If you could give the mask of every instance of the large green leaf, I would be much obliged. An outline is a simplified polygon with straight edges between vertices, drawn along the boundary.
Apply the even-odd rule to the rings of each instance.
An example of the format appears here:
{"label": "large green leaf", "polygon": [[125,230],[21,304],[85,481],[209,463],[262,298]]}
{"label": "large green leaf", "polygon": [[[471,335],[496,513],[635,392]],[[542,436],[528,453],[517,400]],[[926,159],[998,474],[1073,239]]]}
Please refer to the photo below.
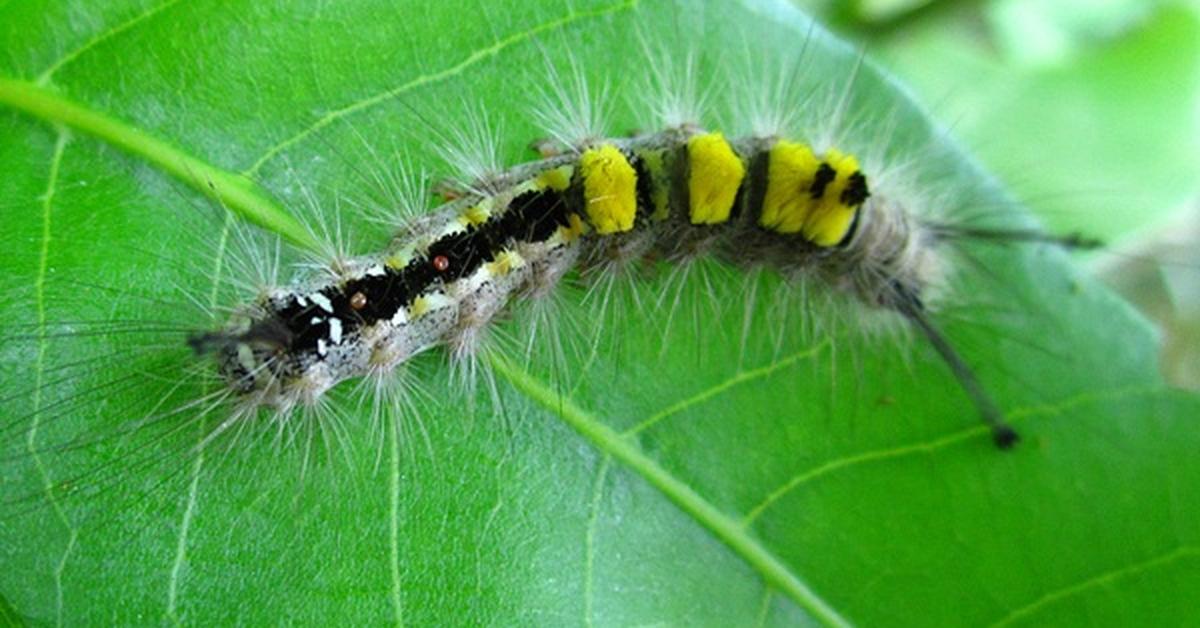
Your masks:
{"label": "large green leaf", "polygon": [[[595,343],[587,330],[597,324],[578,289],[566,288],[559,326],[539,337],[530,360],[508,345],[493,361],[497,397],[469,395],[436,355],[425,356],[402,375],[425,389],[399,440],[365,420],[367,412],[339,393],[347,460],[253,436],[197,458],[187,446],[200,426],[156,443],[121,431],[159,399],[201,394],[171,387],[193,360],[183,346],[127,355],[131,334],[87,335],[85,320],[185,322],[179,287],[205,301],[224,269],[201,242],[219,237],[195,185],[211,180],[234,210],[267,207],[254,186],[218,172],[247,173],[293,210],[346,207],[400,147],[417,166],[438,169],[426,123],[464,126],[481,109],[502,126],[500,152],[512,164],[537,132],[528,110],[545,80],[545,60],[573,55],[593,79],[608,75],[618,96],[614,129],[638,126],[639,33],[679,57],[700,50],[706,69],[744,70],[733,60],[748,49],[766,76],[807,43],[805,83],[831,94],[853,74],[859,56],[786,8],[754,0],[701,3],[507,0],[483,3],[174,2],[96,7],[24,2],[0,5],[2,52],[0,100],[25,111],[0,111],[2,319],[4,517],[0,517],[0,609],[35,623],[317,623],[793,623],[1178,622],[1198,619],[1187,597],[1200,580],[1200,434],[1196,398],[1160,390],[1151,331],[1128,309],[1046,247],[977,249],[963,291],[976,307],[942,321],[1026,437],[1013,453],[998,453],[942,364],[919,342],[911,351],[843,329],[871,325],[838,312],[773,307],[788,291],[777,281],[720,268],[685,279],[675,311],[657,301],[680,281],[665,272],[638,277],[643,304],[616,309]],[[911,181],[968,199],[992,213],[1008,201],[889,81],[866,66],[854,81],[851,120],[893,160],[918,155]],[[379,247],[384,233],[359,218],[345,217],[357,237]],[[57,93],[100,117],[81,121],[56,110]],[[747,283],[758,285],[748,333],[742,336]],[[128,374],[134,385],[86,392]],[[46,124],[57,117],[85,127],[84,133]],[[514,335],[530,323],[520,317],[499,327]],[[558,342],[569,347],[562,360],[543,359]]]}

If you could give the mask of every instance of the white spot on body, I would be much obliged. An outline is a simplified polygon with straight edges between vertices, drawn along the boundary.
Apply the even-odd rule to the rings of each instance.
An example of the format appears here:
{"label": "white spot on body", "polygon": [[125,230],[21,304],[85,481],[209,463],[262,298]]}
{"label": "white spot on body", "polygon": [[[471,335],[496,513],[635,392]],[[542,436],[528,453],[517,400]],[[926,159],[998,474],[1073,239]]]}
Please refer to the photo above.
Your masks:
{"label": "white spot on body", "polygon": [[253,373],[257,367],[252,350],[249,345],[240,342],[237,346],[237,354],[238,364],[247,371]]}
{"label": "white spot on body", "polygon": [[329,318],[330,332],[330,339],[333,344],[337,345],[342,341],[343,329],[340,319],[336,318]]}
{"label": "white spot on body", "polygon": [[446,286],[446,290],[451,299],[457,299],[477,292],[493,278],[493,274],[490,270],[487,265],[481,265],[477,271],[466,277]]}
{"label": "white spot on body", "polygon": [[436,310],[456,305],[458,299],[450,296],[442,292],[433,292],[423,295],[428,304],[428,311]]}
{"label": "white spot on body", "polygon": [[310,295],[309,298],[319,307],[329,313],[333,313],[334,311],[331,303],[327,297],[318,292]]}
{"label": "white spot on body", "polygon": [[324,339],[317,339],[317,352],[319,356],[323,357],[327,355],[327,351],[328,347]]}

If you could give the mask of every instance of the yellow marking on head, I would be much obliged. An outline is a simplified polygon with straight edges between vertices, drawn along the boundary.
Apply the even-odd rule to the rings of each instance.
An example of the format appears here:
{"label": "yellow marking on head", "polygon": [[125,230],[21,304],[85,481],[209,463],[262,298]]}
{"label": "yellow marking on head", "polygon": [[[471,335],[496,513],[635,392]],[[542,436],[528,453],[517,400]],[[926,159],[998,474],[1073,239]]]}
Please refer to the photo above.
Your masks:
{"label": "yellow marking on head", "polygon": [[688,181],[689,199],[689,216],[691,224],[719,224],[728,220],[739,188],[746,172],[744,164],[721,133],[715,132],[689,138],[687,146],[690,169]]}
{"label": "yellow marking on head", "polygon": [[759,223],[763,227],[784,234],[801,232],[807,219],[811,202],[810,188],[820,162],[807,145],[788,141],[779,141],[769,150],[767,181]]}
{"label": "yellow marking on head", "polygon": [[812,207],[808,214],[802,230],[806,239],[820,246],[826,247],[833,246],[842,241],[851,225],[858,207],[849,205],[842,201],[842,196],[847,186],[849,177],[860,169],[855,157],[830,149],[824,157],[824,161],[835,171],[835,177],[826,187],[822,196],[812,200]]}
{"label": "yellow marking on head", "polygon": [[599,234],[610,234],[632,230],[636,213],[636,172],[624,155],[613,145],[603,145],[586,150],[580,157],[579,166],[583,184],[583,198],[588,221]]}
{"label": "yellow marking on head", "polygon": [[639,151],[638,156],[642,163],[646,173],[650,178],[652,211],[650,218],[654,221],[663,221],[669,217],[670,209],[669,203],[670,181],[670,175],[667,171],[664,158],[666,150],[661,149]]}
{"label": "yellow marking on head", "polygon": [[536,187],[540,190],[549,189],[560,192],[564,191],[569,187],[571,178],[574,171],[574,167],[568,164],[560,167],[549,169],[536,176]]}
{"label": "yellow marking on head", "polygon": [[503,250],[496,254],[494,260],[486,265],[487,270],[493,275],[498,277],[506,275],[514,269],[519,268],[525,265],[525,259],[514,251],[508,250]]}
{"label": "yellow marking on head", "polygon": [[464,210],[458,218],[459,223],[465,226],[478,226],[484,224],[490,218],[490,212],[482,207],[478,206],[471,206]]}

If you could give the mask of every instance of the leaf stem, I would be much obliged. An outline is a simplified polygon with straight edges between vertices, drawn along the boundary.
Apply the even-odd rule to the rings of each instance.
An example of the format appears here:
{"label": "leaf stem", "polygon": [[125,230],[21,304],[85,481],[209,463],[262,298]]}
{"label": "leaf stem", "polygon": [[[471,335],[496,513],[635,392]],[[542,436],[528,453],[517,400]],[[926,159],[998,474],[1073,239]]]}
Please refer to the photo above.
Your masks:
{"label": "leaf stem", "polygon": [[108,142],[161,168],[195,189],[212,196],[231,211],[245,219],[286,238],[296,245],[309,250],[319,250],[318,245],[311,232],[285,210],[273,201],[251,180],[211,165],[186,153],[174,146],[124,122],[88,108],[65,97],[30,82],[0,77],[0,102],[39,119],[68,126]]}

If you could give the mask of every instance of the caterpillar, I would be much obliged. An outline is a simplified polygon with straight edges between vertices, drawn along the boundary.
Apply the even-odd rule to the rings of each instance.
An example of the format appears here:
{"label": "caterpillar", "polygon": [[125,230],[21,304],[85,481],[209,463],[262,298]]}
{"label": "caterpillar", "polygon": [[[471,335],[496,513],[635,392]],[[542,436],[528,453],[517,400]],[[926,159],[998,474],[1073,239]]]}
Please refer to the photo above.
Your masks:
{"label": "caterpillar", "polygon": [[[837,584],[864,574],[806,567],[807,543],[779,543],[813,529],[795,488],[845,467],[984,440],[964,465],[981,475],[1039,450],[1037,431],[1010,455],[991,455],[985,440],[1012,449],[1018,432],[1004,412],[1071,393],[1069,383],[1028,387],[1043,371],[1004,375],[1016,362],[989,365],[955,322],[953,305],[980,286],[955,284],[978,265],[1018,284],[1004,299],[1021,307],[1048,294],[1061,296],[1073,275],[1052,248],[1009,244],[1091,245],[1082,238],[1047,236],[1009,208],[975,168],[855,51],[829,44],[823,32],[787,9],[756,2],[702,5],[708,28],[677,27],[694,6],[642,1],[522,4],[507,16],[480,2],[481,32],[457,22],[459,8],[417,7],[456,27],[430,30],[409,47],[395,44],[410,20],[388,25],[386,66],[414,87],[344,105],[281,106],[269,122],[296,134],[215,133],[201,142],[169,122],[141,124],[269,188],[305,219],[323,245],[292,274],[275,259],[299,256],[273,239],[288,230],[266,219],[268,235],[241,224],[240,186],[192,161],[168,170],[205,199],[95,144],[86,131],[60,131],[19,116],[9,121],[62,168],[47,186],[10,192],[33,207],[4,254],[23,283],[7,304],[4,422],[6,515],[34,500],[36,522],[5,537],[4,552],[38,579],[5,576],[5,594],[36,617],[233,619],[215,600],[260,599],[252,616],[267,621],[345,616],[347,599],[369,599],[353,616],[401,622],[408,616],[482,623],[500,618],[642,624],[660,617],[631,599],[678,573],[696,574],[682,589],[695,602],[673,618],[736,622],[753,610],[782,624],[810,617],[832,624],[866,615]],[[439,187],[444,201],[388,199],[374,208],[387,225],[369,245],[342,245],[341,220],[354,240],[373,228],[368,220],[344,218],[354,189],[391,176],[390,143],[424,166],[444,161],[459,183]],[[644,547],[660,547],[670,569],[636,585],[604,571],[607,525]],[[746,52],[748,70],[712,90],[729,102],[711,103],[689,85],[707,74],[688,63],[687,41],[711,34],[721,60]],[[681,89],[644,88],[606,125],[598,84],[634,73],[680,79]],[[848,492],[895,494],[886,516],[865,516],[879,535],[921,498],[869,479]],[[102,567],[113,559],[142,584],[129,607],[112,609]],[[909,352],[890,341],[865,340],[880,321],[921,339]],[[237,33],[243,18],[182,4],[221,27]],[[108,211],[72,209],[82,189],[89,199],[115,198]],[[311,608],[268,593],[283,586],[313,594]],[[577,592],[580,606],[533,598],[549,589]],[[235,124],[212,120],[213,129],[243,129],[257,114],[238,105]],[[313,464],[312,449],[348,453],[346,464]],[[642,526],[608,514],[614,502],[646,516]],[[578,537],[556,537],[557,514],[580,524]],[[170,90],[195,96],[176,111],[203,109],[204,89]],[[289,56],[258,80],[299,72]],[[581,78],[556,53],[589,59]],[[72,168],[75,151],[97,151],[103,158]],[[689,413],[728,392],[731,400],[707,414]],[[703,534],[679,533],[680,518],[700,521]],[[548,328],[528,313],[557,306]],[[1093,365],[1108,349],[1099,342],[1084,346]],[[710,492],[703,481],[718,474],[733,481]],[[723,577],[749,566],[753,585]],[[566,43],[538,41],[559,29],[571,33]],[[581,452],[569,427],[599,448]],[[478,360],[487,395],[472,390]],[[955,487],[948,471],[928,483]],[[855,517],[856,507],[817,509]],[[472,591],[469,605],[446,591]],[[216,205],[221,219],[195,218]]]}
{"label": "caterpillar", "polygon": [[[938,265],[938,240],[968,233],[948,225],[922,221],[894,198],[873,196],[855,157],[833,149],[817,153],[807,144],[780,137],[751,137],[731,142],[720,132],[684,126],[624,141],[601,139],[566,147],[567,154],[524,165],[471,184],[469,192],[411,226],[384,253],[345,260],[319,281],[273,290],[240,309],[225,329],[192,337],[189,341],[197,351],[213,351],[227,384],[252,406],[268,405],[287,411],[299,404],[311,404],[333,386],[346,379],[386,371],[432,346],[447,344],[456,355],[470,350],[469,343],[512,299],[549,291],[580,258],[588,265],[649,257],[683,263],[707,253],[742,266],[766,265],[785,273],[809,273],[850,293],[864,305],[892,310],[910,319],[943,356],[992,429],[998,447],[1011,447],[1017,438],[963,360],[926,315],[924,302]],[[1018,239],[1017,232],[976,229],[972,237]]]}

